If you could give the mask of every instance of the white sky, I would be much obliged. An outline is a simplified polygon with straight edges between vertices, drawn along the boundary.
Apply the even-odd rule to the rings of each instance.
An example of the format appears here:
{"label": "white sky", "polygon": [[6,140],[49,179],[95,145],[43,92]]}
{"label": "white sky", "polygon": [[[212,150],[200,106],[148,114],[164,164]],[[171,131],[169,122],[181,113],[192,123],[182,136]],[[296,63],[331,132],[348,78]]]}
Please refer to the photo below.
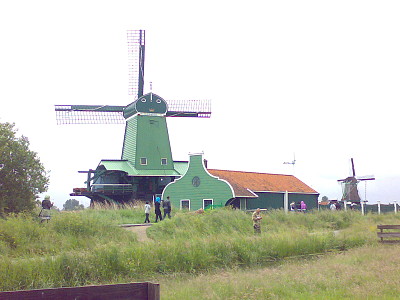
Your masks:
{"label": "white sky", "polygon": [[[54,104],[93,104],[126,105],[134,100],[128,96],[128,73],[126,31],[132,29],[146,29],[146,55],[145,76],[147,92],[149,81],[153,81],[153,91],[166,99],[212,99],[212,119],[168,118],[174,160],[187,160],[189,152],[204,152],[211,168],[289,174],[293,174],[324,196],[339,198],[342,191],[336,180],[350,175],[350,158],[354,157],[357,175],[375,175],[378,180],[367,183],[367,200],[389,202],[400,199],[399,171],[398,110],[400,67],[400,3],[395,1],[213,1],[0,1],[0,122],[15,122],[19,132],[30,139],[32,150],[36,151],[47,169],[52,171],[49,193],[60,209],[74,187],[84,187],[85,174],[77,174],[78,170],[94,169],[101,159],[120,159],[124,127],[116,125],[56,125]],[[293,152],[296,156],[296,167],[282,163],[293,160]],[[365,197],[365,185],[360,183],[361,197]],[[87,198],[77,197],[81,203],[88,204]]]}

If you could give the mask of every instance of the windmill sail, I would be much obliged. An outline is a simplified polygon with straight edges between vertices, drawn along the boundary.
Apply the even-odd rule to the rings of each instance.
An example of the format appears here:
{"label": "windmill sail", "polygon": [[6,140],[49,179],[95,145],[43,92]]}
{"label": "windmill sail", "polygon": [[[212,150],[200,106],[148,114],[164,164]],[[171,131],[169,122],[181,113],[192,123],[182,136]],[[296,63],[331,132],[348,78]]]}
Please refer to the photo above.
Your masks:
{"label": "windmill sail", "polygon": [[143,95],[144,77],[145,48],[145,30],[127,30],[128,52],[128,73],[129,77],[128,94],[134,96],[140,97]]}
{"label": "windmill sail", "polygon": [[57,125],[74,124],[124,124],[125,122],[122,114],[124,106],[95,105],[94,105],[55,105],[56,117]]}
{"label": "windmill sail", "polygon": [[[124,124],[125,122],[123,115],[124,106],[96,105],[55,105],[57,125],[76,124]],[[207,100],[167,100],[168,108],[167,117],[194,117],[209,118],[211,115],[211,101]]]}

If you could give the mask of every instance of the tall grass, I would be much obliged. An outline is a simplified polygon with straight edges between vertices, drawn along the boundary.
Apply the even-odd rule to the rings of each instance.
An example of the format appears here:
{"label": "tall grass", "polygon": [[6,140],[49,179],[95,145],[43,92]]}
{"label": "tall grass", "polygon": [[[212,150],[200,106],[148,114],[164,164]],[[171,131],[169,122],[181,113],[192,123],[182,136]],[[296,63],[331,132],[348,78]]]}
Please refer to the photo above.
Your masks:
{"label": "tall grass", "polygon": [[[315,212],[304,214],[286,214],[281,211],[272,211],[264,215],[261,235],[254,235],[251,220],[251,215],[242,211],[223,209],[208,211],[200,215],[178,212],[172,218],[153,225],[147,232],[153,241],[139,243],[133,233],[116,226],[121,223],[142,223],[144,214],[142,208],[110,210],[102,209],[56,214],[49,223],[42,224],[28,216],[13,216],[5,220],[0,220],[0,271],[0,290],[9,290],[84,285],[91,284],[135,281],[156,276],[160,274],[183,273],[196,274],[223,268],[250,267],[263,265],[290,257],[294,257],[336,250],[344,250],[367,244],[376,244],[376,222],[399,223],[400,218],[392,214],[382,217],[374,215],[362,216],[353,212]],[[340,229],[339,233],[333,231]]]}
{"label": "tall grass", "polygon": [[399,299],[400,287],[398,283],[398,267],[400,263],[400,258],[398,254],[400,246],[392,245],[368,245],[359,248],[353,249],[344,253],[328,255],[311,259],[301,259],[286,261],[268,267],[222,270],[197,275],[185,274],[166,276],[159,280],[163,299],[298,299]]}

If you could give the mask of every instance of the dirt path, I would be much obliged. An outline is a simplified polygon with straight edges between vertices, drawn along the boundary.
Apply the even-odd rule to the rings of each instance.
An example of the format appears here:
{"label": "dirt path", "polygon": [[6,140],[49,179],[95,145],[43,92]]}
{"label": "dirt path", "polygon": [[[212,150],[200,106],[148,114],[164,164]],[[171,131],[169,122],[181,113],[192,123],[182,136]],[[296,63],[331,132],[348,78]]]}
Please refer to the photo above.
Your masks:
{"label": "dirt path", "polygon": [[132,226],[122,225],[123,228],[137,234],[138,241],[141,242],[149,241],[152,239],[148,238],[146,231],[149,226],[151,226],[151,224],[145,225],[141,224],[135,225],[133,224]]}

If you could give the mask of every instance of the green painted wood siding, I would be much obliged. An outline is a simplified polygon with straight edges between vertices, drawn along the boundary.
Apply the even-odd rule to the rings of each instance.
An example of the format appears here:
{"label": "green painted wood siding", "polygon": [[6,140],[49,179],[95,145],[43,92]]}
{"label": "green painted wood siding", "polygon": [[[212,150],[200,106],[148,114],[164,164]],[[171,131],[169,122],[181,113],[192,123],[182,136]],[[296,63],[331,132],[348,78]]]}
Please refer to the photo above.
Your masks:
{"label": "green painted wood siding", "polygon": [[[203,199],[212,199],[214,205],[225,205],[228,200],[235,196],[231,187],[227,182],[212,176],[206,170],[203,163],[203,159],[201,154],[197,155],[191,155],[188,170],[183,177],[167,185],[163,192],[162,198],[165,199],[169,195],[173,208],[178,209],[180,208],[180,200],[190,200],[190,210],[197,210],[203,207]],[[201,183],[197,186],[193,185],[193,178],[197,176]]]}
{"label": "green painted wood siding", "polygon": [[[246,209],[251,210],[258,208],[265,209],[284,209],[284,193],[262,192],[255,192],[260,197],[252,199],[246,199]],[[307,209],[312,209],[317,208],[318,204],[317,200],[319,195],[313,194],[305,194],[289,193],[289,204],[292,202],[298,203],[297,202],[303,201],[307,204]]]}
{"label": "green painted wood siding", "polygon": [[[134,165],[136,169],[143,170],[173,170],[174,168],[167,125],[165,117],[159,116],[137,115],[127,121],[124,140],[122,159],[125,159],[129,161]],[[147,158],[147,164],[141,164],[141,158]],[[162,164],[162,159],[166,159],[166,164]]]}
{"label": "green painted wood siding", "polygon": [[135,162],[136,155],[137,127],[137,118],[133,118],[129,120],[128,120],[126,124],[124,139],[122,155],[122,159],[125,159],[132,162]]}

